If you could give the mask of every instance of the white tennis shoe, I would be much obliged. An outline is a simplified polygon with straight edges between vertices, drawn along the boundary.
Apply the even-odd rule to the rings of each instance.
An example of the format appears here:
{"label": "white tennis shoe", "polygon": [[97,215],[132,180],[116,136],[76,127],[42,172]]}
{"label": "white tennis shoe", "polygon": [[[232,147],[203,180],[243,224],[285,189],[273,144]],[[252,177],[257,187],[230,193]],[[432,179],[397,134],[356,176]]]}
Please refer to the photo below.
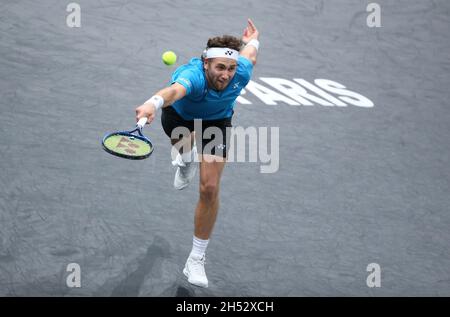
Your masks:
{"label": "white tennis shoe", "polygon": [[178,152],[176,159],[172,163],[173,166],[177,166],[177,168],[174,180],[174,187],[179,190],[183,189],[189,185],[195,175],[197,168],[197,162],[194,162],[194,159],[197,155],[197,150],[196,146],[193,146],[192,151],[192,158],[191,162],[183,162],[182,157]]}
{"label": "white tennis shoe", "polygon": [[204,265],[205,265],[205,254],[201,258],[197,256],[191,254],[188,258],[186,262],[185,267],[183,270],[184,275],[188,278],[188,282],[194,285],[201,287],[208,288],[208,280],[206,276]]}

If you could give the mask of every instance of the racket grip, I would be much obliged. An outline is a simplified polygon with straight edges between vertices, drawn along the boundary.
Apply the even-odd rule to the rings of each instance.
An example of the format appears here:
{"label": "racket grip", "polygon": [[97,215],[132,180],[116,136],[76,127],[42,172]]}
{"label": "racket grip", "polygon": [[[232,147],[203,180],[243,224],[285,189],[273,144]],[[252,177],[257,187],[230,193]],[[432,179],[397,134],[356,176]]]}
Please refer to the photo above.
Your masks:
{"label": "racket grip", "polygon": [[137,121],[137,126],[142,129],[145,125],[147,121],[147,117],[142,117],[144,118],[139,119],[138,123]]}

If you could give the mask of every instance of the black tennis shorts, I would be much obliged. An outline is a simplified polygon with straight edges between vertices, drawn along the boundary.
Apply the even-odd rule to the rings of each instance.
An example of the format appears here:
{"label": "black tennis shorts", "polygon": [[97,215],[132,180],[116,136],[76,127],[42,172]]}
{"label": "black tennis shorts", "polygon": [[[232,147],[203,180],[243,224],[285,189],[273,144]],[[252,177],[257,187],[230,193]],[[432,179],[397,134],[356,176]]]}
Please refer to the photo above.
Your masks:
{"label": "black tennis shorts", "polygon": [[230,140],[230,136],[232,124],[232,118],[227,118],[215,120],[186,120],[181,117],[172,106],[162,108],[161,121],[164,131],[169,138],[176,140],[189,136],[191,132],[195,131],[197,149],[200,154],[207,154],[225,157],[227,156]]}

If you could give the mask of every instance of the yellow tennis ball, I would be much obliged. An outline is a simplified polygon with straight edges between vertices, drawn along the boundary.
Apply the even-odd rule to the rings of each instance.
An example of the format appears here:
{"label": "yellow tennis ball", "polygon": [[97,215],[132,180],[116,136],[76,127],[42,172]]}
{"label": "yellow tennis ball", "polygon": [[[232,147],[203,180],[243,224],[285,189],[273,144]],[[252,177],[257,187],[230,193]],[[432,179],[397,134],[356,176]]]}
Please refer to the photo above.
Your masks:
{"label": "yellow tennis ball", "polygon": [[175,64],[177,59],[177,55],[172,51],[167,51],[163,53],[162,58],[163,62],[167,65],[171,65]]}

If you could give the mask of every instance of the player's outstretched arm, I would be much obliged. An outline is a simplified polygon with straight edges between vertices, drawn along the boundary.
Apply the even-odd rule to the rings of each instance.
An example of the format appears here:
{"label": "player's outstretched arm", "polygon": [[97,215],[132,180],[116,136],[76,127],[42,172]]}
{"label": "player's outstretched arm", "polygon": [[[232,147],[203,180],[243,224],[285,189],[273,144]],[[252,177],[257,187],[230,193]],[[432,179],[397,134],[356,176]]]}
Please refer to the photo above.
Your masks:
{"label": "player's outstretched arm", "polygon": [[245,27],[244,32],[242,37],[242,41],[246,44],[244,48],[240,50],[240,55],[248,59],[255,65],[256,63],[257,56],[259,44],[258,37],[259,39],[259,33],[256,27],[251,19],[248,19],[248,23],[246,29]]}
{"label": "player's outstretched arm", "polygon": [[158,109],[172,104],[186,95],[186,88],[179,83],[175,83],[159,91],[152,97],[143,104],[136,108],[136,121],[144,117],[147,117],[147,124],[151,123],[155,117]]}

